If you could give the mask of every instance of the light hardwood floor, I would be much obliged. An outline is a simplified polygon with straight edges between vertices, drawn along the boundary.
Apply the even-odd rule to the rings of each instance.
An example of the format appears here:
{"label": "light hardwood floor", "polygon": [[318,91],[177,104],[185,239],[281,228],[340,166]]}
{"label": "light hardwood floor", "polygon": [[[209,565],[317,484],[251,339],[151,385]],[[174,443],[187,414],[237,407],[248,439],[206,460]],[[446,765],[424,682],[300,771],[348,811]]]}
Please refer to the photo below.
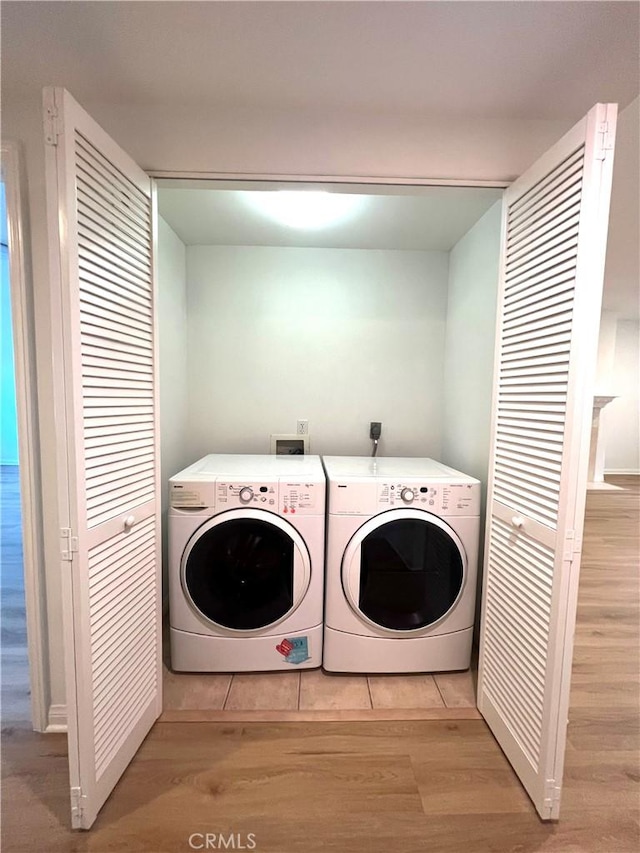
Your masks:
{"label": "light hardwood floor", "polygon": [[88,834],[70,832],[65,736],[33,734],[25,721],[3,729],[3,850],[12,853],[110,853],[173,853],[190,850],[189,836],[195,833],[233,834],[246,845],[249,833],[255,834],[256,850],[271,853],[414,853],[636,853],[640,848],[638,738],[638,548],[638,481],[619,481],[629,490],[589,496],[581,583],[562,815],[556,825],[542,824],[483,721],[231,723],[157,723]]}

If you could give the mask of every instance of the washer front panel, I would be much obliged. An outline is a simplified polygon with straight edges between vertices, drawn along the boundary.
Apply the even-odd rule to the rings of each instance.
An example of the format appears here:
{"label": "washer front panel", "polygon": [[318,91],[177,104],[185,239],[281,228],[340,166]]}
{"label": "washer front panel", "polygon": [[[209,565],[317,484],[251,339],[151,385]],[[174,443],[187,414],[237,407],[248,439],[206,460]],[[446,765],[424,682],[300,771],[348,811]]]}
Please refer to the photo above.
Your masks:
{"label": "washer front panel", "polygon": [[187,600],[198,615],[207,622],[234,632],[251,632],[276,624],[294,612],[304,597],[309,585],[311,568],[308,551],[300,535],[287,521],[267,512],[248,509],[222,513],[198,528],[189,541],[182,558],[181,571],[182,586]]}
{"label": "washer front panel", "polygon": [[354,534],[345,551],[342,566],[343,589],[350,605],[360,618],[379,629],[404,635],[430,627],[442,620],[455,606],[462,593],[467,576],[467,558],[463,545],[456,534],[441,518],[420,510],[398,509],[383,513],[368,521]]}

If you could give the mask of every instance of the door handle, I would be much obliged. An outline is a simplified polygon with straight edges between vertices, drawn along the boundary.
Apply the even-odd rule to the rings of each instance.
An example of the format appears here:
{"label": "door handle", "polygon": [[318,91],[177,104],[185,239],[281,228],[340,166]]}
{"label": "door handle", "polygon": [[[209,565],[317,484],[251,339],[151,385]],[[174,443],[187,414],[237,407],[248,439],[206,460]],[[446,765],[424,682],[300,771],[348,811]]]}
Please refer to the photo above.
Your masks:
{"label": "door handle", "polygon": [[512,524],[515,528],[519,529],[523,528],[524,524],[524,520],[522,517],[518,516],[514,516],[512,519]]}
{"label": "door handle", "polygon": [[125,519],[123,524],[125,530],[129,530],[132,528],[136,521],[135,516],[131,515]]}

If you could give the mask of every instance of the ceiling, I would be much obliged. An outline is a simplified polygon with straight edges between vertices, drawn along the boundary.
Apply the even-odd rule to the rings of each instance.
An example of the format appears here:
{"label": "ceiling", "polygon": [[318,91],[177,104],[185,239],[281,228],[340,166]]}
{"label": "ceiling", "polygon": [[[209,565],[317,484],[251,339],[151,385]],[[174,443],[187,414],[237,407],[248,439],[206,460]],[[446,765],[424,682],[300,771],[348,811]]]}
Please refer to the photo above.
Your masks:
{"label": "ceiling", "polygon": [[[158,2],[154,1],[42,2],[27,0],[2,0],[2,98],[18,104],[33,103],[44,85],[66,86],[81,103],[131,107],[132,121],[137,119],[136,106],[167,110],[169,115],[208,110],[213,116],[227,108],[258,116],[266,134],[280,126],[275,117],[288,112],[304,121],[315,115],[318,125],[318,144],[331,145],[331,135],[321,133],[328,116],[364,115],[403,126],[414,116],[436,120],[466,119],[577,121],[596,102],[617,102],[622,110],[637,98],[639,89],[640,3],[634,2],[528,0],[505,2],[431,0],[371,2],[298,0],[291,2]],[[604,306],[622,316],[638,317],[638,100],[629,119],[619,125]],[[409,221],[400,229],[389,210],[400,201],[371,200],[369,237],[364,225],[341,237],[352,245],[427,244],[427,239],[446,246],[476,213],[459,207],[457,222],[437,218],[428,229],[417,227],[429,217],[410,206],[429,205],[428,198],[403,202]],[[212,242],[204,219],[191,224],[184,240]],[[251,242],[283,240],[256,220]],[[186,203],[177,194],[171,203],[176,210]],[[211,205],[203,195],[195,205]],[[402,162],[402,151],[396,152],[394,162]],[[233,227],[227,210],[225,228]],[[250,240],[237,234],[225,239]],[[232,204],[220,197],[215,205]]]}
{"label": "ceiling", "polygon": [[315,108],[448,116],[576,120],[598,100],[628,105],[638,94],[639,7],[636,2],[410,2],[268,2],[22,2],[6,0],[2,4],[2,96],[19,97],[45,85],[64,85],[81,101],[155,105],[259,107],[265,109]]}
{"label": "ceiling", "polygon": [[[169,182],[158,191],[159,213],[186,245],[242,245],[366,249],[380,249],[448,251],[502,195],[502,190],[485,188],[443,187],[413,188],[409,190],[384,188],[365,188],[340,194],[361,200],[362,205],[350,219],[330,227],[314,230],[291,228],[273,221],[249,205],[242,189],[213,189],[205,182],[190,188],[171,188]],[[271,192],[280,187],[272,185]]]}

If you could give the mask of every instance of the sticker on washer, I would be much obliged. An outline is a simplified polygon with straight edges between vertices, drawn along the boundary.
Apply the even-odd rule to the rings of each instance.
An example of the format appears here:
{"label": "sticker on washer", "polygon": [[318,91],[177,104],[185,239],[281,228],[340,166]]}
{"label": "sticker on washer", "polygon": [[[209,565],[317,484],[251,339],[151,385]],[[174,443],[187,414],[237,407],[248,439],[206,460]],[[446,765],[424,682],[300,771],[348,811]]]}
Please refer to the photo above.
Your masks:
{"label": "sticker on washer", "polygon": [[307,636],[303,636],[292,638],[285,638],[276,646],[276,650],[283,656],[286,662],[293,664],[299,664],[309,659],[308,646],[308,640]]}

